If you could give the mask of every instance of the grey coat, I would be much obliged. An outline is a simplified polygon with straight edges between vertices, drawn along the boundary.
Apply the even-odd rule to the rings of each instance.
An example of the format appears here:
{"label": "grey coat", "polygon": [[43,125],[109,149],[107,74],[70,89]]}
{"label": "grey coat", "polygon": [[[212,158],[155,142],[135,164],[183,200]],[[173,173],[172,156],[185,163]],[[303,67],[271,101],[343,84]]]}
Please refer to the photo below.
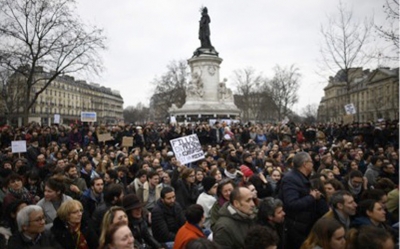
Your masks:
{"label": "grey coat", "polygon": [[[50,229],[53,225],[53,221],[57,216],[57,211],[54,207],[51,201],[46,201],[45,198],[42,198],[37,204],[37,205],[42,207],[45,217],[46,221],[46,225],[45,226],[46,230],[50,230]],[[65,201],[72,200],[72,199],[70,196],[63,194],[61,203],[64,203]]]}

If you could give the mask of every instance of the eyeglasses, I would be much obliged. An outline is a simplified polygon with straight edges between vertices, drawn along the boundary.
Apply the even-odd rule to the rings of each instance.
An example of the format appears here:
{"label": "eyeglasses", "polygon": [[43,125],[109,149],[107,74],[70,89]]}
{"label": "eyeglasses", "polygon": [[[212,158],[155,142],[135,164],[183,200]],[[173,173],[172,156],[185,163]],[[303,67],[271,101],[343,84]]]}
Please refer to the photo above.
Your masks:
{"label": "eyeglasses", "polygon": [[191,177],[192,178],[196,176],[194,175],[190,175],[187,177]]}
{"label": "eyeglasses", "polygon": [[31,222],[34,223],[32,222],[36,223],[42,221],[46,220],[45,219],[45,217],[43,216],[41,216],[33,220],[29,220],[29,222]]}

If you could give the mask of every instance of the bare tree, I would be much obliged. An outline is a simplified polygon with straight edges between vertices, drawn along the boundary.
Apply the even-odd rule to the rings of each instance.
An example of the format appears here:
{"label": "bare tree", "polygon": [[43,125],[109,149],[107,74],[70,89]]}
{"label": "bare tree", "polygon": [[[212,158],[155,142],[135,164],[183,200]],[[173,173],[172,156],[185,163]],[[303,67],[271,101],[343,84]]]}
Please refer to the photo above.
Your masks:
{"label": "bare tree", "polygon": [[328,23],[326,26],[322,25],[320,30],[323,40],[320,50],[322,58],[322,64],[321,69],[324,71],[328,70],[331,73],[335,74],[340,70],[342,76],[341,81],[346,83],[347,103],[350,103],[350,89],[351,77],[349,74],[350,69],[357,67],[361,67],[371,60],[375,56],[365,50],[371,36],[371,31],[373,26],[373,22],[367,19],[362,22],[360,22],[354,19],[352,10],[348,10],[341,1],[338,7],[338,13],[328,17]]}
{"label": "bare tree", "polygon": [[155,90],[153,95],[151,98],[151,111],[157,114],[153,114],[153,118],[157,119],[164,118],[168,113],[168,109],[174,104],[178,107],[182,107],[186,100],[186,89],[188,82],[188,66],[186,60],[182,60],[178,61],[172,61],[167,67],[167,72],[160,77],[156,77],[151,84],[155,85]]}
{"label": "bare tree", "polygon": [[298,97],[297,92],[299,87],[301,74],[299,73],[299,69],[292,65],[288,68],[288,67],[283,68],[278,65],[276,65],[273,70],[274,70],[274,76],[270,83],[270,87],[272,92],[272,98],[275,103],[277,107],[278,115],[278,120],[282,120],[282,118],[290,113],[290,109],[294,104],[298,102]]}
{"label": "bare tree", "polygon": [[9,114],[18,112],[19,107],[18,103],[22,102],[24,98],[24,94],[19,90],[24,88],[24,83],[16,79],[11,78],[11,73],[7,70],[1,70],[0,73],[0,110],[3,111],[6,118],[6,122],[9,123]]}
{"label": "bare tree", "polygon": [[393,48],[390,52],[390,56],[386,56],[388,59],[397,60],[399,59],[399,0],[386,0],[386,2],[383,6],[384,11],[386,14],[386,23],[383,25],[375,25],[375,29],[379,36],[383,38],[386,42],[392,43],[392,48]]}
{"label": "bare tree", "polygon": [[266,80],[264,79],[262,75],[257,73],[254,68],[249,67],[244,69],[234,71],[234,76],[233,81],[236,86],[236,89],[238,97],[236,103],[238,107],[242,110],[242,120],[246,122],[252,119],[256,119],[258,110],[260,110],[262,98],[259,98],[262,94],[260,90],[264,88]]}
{"label": "bare tree", "polygon": [[129,106],[123,110],[123,114],[125,122],[133,123],[137,123],[142,124],[147,122],[148,120],[149,122],[149,107],[146,107],[143,103],[139,102],[136,106]]}
{"label": "bare tree", "polygon": [[302,115],[304,118],[304,122],[308,123],[309,124],[316,122],[317,118],[318,110],[318,105],[316,104],[309,104],[303,108],[302,111]]}
{"label": "bare tree", "polygon": [[[99,50],[105,49],[105,38],[101,29],[94,27],[86,27],[79,19],[73,9],[75,5],[75,0],[0,0],[0,67],[15,73],[15,77],[24,80],[24,102],[22,107],[25,124],[27,121],[29,113],[39,95],[61,74],[69,74],[84,71],[98,73],[101,68],[101,60],[98,54]],[[43,74],[42,68],[48,69],[49,73]]]}

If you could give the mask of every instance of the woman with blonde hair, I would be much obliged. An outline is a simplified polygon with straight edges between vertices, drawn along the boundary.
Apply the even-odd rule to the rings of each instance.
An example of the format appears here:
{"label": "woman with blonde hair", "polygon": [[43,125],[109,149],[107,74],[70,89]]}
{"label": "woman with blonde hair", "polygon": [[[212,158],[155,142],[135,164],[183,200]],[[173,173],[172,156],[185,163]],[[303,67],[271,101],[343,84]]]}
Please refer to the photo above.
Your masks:
{"label": "woman with blonde hair", "polygon": [[135,248],[134,244],[135,240],[130,229],[126,224],[122,222],[119,222],[115,224],[111,224],[110,226],[105,233],[105,239],[103,243],[101,243],[99,249],[133,249]]}
{"label": "woman with blonde hair", "polygon": [[320,218],[314,225],[309,235],[300,248],[301,249],[346,249],[345,231],[344,227],[340,222],[335,219],[329,218]]}
{"label": "woman with blonde hair", "polygon": [[103,218],[101,228],[101,233],[99,243],[100,241],[100,245],[104,245],[105,243],[106,233],[109,228],[112,224],[121,223],[127,225],[128,225],[128,217],[125,211],[125,209],[119,206],[113,206],[106,212]]}
{"label": "woman with blonde hair", "polygon": [[62,203],[57,212],[57,217],[54,219],[53,224],[51,231],[56,239],[59,243],[64,249],[98,249],[98,237],[96,233],[92,227],[88,223],[83,213],[83,206],[79,201],[75,200],[69,200]]}

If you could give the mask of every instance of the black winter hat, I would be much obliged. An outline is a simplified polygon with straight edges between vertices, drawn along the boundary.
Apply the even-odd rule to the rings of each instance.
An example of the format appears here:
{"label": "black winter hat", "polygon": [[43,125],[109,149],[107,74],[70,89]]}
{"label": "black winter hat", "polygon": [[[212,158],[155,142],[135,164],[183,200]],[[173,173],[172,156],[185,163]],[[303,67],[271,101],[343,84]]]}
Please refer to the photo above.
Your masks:
{"label": "black winter hat", "polygon": [[204,192],[206,192],[206,193],[216,184],[216,180],[215,178],[210,176],[207,176],[203,179],[202,184],[204,188]]}

